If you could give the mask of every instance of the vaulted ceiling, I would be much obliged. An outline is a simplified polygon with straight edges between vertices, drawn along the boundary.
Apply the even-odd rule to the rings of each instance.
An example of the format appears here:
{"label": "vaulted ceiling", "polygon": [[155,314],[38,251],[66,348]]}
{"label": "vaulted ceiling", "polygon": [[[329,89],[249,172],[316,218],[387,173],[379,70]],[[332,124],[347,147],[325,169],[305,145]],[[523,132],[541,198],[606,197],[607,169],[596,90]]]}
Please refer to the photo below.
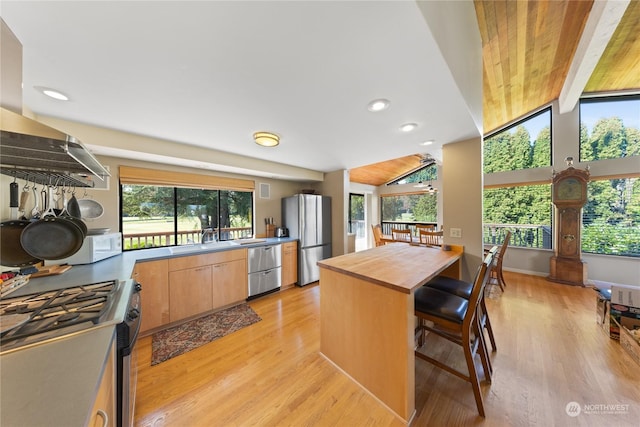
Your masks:
{"label": "vaulted ceiling", "polygon": [[[481,129],[488,133],[558,98],[561,108],[572,108],[581,93],[640,89],[640,1],[609,0],[587,1],[552,0],[536,1],[303,1],[275,2],[204,1],[190,2],[158,1],[133,2],[40,1],[2,0],[2,18],[23,45],[22,96],[24,109],[38,119],[75,135],[96,154],[216,171],[307,182],[321,180],[324,172],[349,169],[352,181],[380,185],[419,166],[424,153],[441,159],[442,145],[475,137]],[[279,147],[262,148],[251,140],[254,131],[271,130],[281,135]],[[367,111],[367,103],[379,97],[391,99],[391,107],[380,114]],[[44,97],[41,87],[55,88],[71,97],[67,103]],[[401,124],[418,123],[413,133],[400,132]],[[478,49],[481,40],[483,71]],[[429,147],[420,144],[433,139]]]}
{"label": "vaulted ceiling", "polygon": [[[582,37],[585,44],[592,36],[587,23],[594,6],[593,1],[489,1],[475,0],[475,9],[483,46],[483,117],[484,133],[487,134],[559,98],[564,86],[568,83],[568,76]],[[640,91],[640,1],[631,1],[581,92],[586,93],[604,93],[616,91]],[[419,166],[420,156],[409,156],[387,161],[350,170],[351,181],[375,185],[381,185]]]}

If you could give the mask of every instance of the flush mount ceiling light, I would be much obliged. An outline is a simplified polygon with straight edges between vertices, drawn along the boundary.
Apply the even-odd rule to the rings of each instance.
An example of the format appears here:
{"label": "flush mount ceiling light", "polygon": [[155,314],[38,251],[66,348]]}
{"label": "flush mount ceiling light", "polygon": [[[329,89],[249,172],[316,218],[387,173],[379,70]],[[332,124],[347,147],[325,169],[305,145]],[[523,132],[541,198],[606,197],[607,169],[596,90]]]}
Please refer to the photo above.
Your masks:
{"label": "flush mount ceiling light", "polygon": [[56,90],[50,88],[37,86],[34,86],[34,89],[48,96],[57,100],[68,101],[69,97],[62,93]]}
{"label": "flush mount ceiling light", "polygon": [[266,132],[262,131],[263,132],[255,132],[253,135],[255,142],[259,145],[266,147],[273,147],[279,145],[279,136],[275,134],[270,132]]}
{"label": "flush mount ceiling light", "polygon": [[425,141],[424,141],[420,143],[419,144],[419,145],[424,146],[432,145],[435,142],[432,140],[427,140]]}
{"label": "flush mount ceiling light", "polygon": [[412,131],[416,129],[418,125],[415,123],[407,123],[403,125],[400,128],[401,131],[407,133]]}
{"label": "flush mount ceiling light", "polygon": [[369,111],[376,112],[382,111],[387,109],[390,105],[390,101],[386,99],[377,99],[370,102],[367,107]]}

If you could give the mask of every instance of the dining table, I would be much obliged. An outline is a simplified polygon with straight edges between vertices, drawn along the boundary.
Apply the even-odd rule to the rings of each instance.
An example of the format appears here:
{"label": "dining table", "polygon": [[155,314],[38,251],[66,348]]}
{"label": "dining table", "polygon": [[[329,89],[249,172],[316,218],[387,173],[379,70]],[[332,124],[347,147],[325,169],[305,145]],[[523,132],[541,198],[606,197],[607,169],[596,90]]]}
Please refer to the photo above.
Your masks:
{"label": "dining table", "polygon": [[416,318],[414,312],[414,292],[437,274],[460,279],[464,247],[450,244],[446,249],[393,242],[388,244],[319,261],[320,273],[320,354],[381,402],[404,423],[409,425],[415,415],[415,374]]}

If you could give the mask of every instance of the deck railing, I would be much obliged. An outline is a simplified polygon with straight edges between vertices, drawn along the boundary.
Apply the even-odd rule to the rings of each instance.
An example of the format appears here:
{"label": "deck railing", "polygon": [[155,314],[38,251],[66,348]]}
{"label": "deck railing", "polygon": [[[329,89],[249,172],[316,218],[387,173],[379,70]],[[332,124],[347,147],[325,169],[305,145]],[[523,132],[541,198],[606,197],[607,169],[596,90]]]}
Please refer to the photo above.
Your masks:
{"label": "deck railing", "polygon": [[[512,231],[510,246],[519,247],[545,249],[552,249],[552,233],[551,226],[543,225],[517,224],[483,224],[483,243],[486,245],[492,245],[501,244],[507,231]],[[417,235],[416,224],[424,224],[437,226],[436,223],[425,222],[421,223],[409,222],[381,222],[383,234],[391,234],[391,228],[402,229],[408,229],[412,230],[412,234]]]}
{"label": "deck railing", "polygon": [[[133,233],[123,234],[123,246],[124,250],[167,246],[200,243],[203,230],[188,230],[175,233],[173,231],[161,232]],[[250,237],[252,232],[252,227],[231,227],[227,228],[216,229],[219,234],[219,240],[231,240]]]}
{"label": "deck railing", "polygon": [[381,224],[383,234],[388,235],[392,235],[391,229],[408,229],[412,231],[412,235],[418,236],[417,225],[431,225],[437,228],[437,223],[433,222],[409,222],[387,221],[383,221]]}
{"label": "deck railing", "polygon": [[543,225],[507,224],[483,224],[483,243],[487,245],[497,245],[501,244],[507,231],[511,231],[512,234],[509,246],[529,248],[546,249],[552,249],[552,243],[553,239],[551,226]]}

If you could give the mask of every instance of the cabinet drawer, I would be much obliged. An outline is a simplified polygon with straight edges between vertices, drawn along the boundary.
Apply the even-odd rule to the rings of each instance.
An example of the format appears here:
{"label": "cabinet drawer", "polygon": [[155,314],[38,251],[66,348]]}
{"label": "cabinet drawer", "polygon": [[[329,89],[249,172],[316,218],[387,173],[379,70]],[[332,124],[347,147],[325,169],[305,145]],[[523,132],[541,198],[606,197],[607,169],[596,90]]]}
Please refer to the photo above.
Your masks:
{"label": "cabinet drawer", "polygon": [[242,259],[246,259],[247,249],[239,249],[235,250],[231,250],[198,254],[199,255],[182,256],[169,259],[169,271],[176,271],[225,262]]}
{"label": "cabinet drawer", "polygon": [[182,256],[169,259],[169,271],[175,271],[189,269],[198,267],[203,266],[210,265],[211,263],[208,258],[209,254],[200,254],[198,255]]}
{"label": "cabinet drawer", "polygon": [[232,250],[227,251],[215,252],[207,254],[208,258],[208,264],[215,264],[233,261],[238,260],[246,260],[247,256],[247,248]]}

